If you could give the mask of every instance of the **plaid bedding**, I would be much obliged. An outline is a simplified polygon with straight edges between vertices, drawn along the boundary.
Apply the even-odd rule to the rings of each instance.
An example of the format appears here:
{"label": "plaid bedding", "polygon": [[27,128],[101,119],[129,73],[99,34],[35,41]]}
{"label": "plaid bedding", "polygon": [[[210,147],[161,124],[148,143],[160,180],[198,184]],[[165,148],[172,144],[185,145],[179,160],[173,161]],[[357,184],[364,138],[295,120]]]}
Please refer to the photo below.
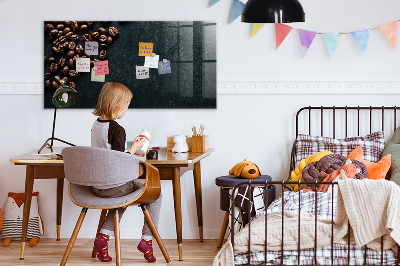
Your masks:
{"label": "plaid bedding", "polygon": [[299,134],[296,140],[295,153],[295,165],[298,165],[301,160],[307,158],[307,157],[324,150],[328,150],[347,157],[350,152],[358,146],[362,147],[364,154],[364,159],[368,161],[375,162],[380,160],[384,147],[384,135],[383,131],[378,131],[362,137],[354,137],[342,139],[335,139],[327,137],[314,136]]}
{"label": "plaid bedding", "polygon": [[[317,201],[315,198],[315,192],[295,192],[289,191],[284,193],[283,197],[278,198],[268,207],[267,214],[275,212],[282,211],[282,201],[284,210],[296,210],[300,209],[301,212],[313,213],[327,219],[332,219],[332,207],[335,215],[336,201],[336,194],[317,192]],[[381,265],[381,252],[362,247],[358,247],[354,245],[350,245],[350,259],[349,264],[347,264],[348,254],[348,245],[333,244],[333,254],[334,260],[332,264],[331,245],[316,249],[317,261],[317,265],[377,265]],[[283,254],[283,265],[298,265],[298,258],[300,258],[300,265],[314,265],[314,249],[305,249],[300,251],[300,256],[298,256],[297,250],[285,250]],[[281,265],[281,251],[267,251],[267,260],[266,265]],[[260,264],[265,265],[265,252],[250,252],[250,265],[255,265]],[[383,265],[395,265],[396,259],[394,252],[391,250],[385,250],[383,253]],[[235,254],[235,265],[248,265],[248,253]],[[258,218],[261,215],[265,215],[265,213],[255,216],[253,220]],[[364,255],[366,252],[366,258]]]}

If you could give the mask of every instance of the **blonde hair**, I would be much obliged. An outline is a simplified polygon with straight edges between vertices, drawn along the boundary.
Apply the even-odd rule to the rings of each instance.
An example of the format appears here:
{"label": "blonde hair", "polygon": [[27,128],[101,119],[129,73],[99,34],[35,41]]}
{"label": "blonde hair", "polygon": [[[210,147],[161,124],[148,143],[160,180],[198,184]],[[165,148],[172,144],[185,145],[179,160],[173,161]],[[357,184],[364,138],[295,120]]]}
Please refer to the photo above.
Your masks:
{"label": "blonde hair", "polygon": [[117,119],[119,114],[125,106],[129,104],[133,96],[131,91],[124,85],[120,83],[116,82],[106,82],[103,86],[101,91],[99,95],[97,106],[93,112],[93,115],[106,117],[108,119],[113,120]]}

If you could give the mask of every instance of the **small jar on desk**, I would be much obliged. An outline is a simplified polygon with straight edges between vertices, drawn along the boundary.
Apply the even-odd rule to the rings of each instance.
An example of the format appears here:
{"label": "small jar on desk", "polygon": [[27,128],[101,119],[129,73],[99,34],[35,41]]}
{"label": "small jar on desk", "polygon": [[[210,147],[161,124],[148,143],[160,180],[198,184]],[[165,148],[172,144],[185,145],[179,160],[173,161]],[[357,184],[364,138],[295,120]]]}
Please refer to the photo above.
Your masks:
{"label": "small jar on desk", "polygon": [[[215,181],[216,185],[220,187],[220,209],[225,212],[225,216],[223,221],[220,235],[217,247],[220,248],[222,244],[226,231],[228,225],[230,212],[230,190],[240,183],[249,181],[253,182],[257,181],[259,182],[272,181],[271,177],[267,175],[262,175],[256,178],[252,179],[246,179],[232,175],[228,175],[226,176],[221,176],[216,178]],[[275,199],[275,186],[271,185],[267,185],[269,186],[263,191],[264,195],[265,205],[267,208]],[[264,187],[264,185],[253,184],[252,187]]]}

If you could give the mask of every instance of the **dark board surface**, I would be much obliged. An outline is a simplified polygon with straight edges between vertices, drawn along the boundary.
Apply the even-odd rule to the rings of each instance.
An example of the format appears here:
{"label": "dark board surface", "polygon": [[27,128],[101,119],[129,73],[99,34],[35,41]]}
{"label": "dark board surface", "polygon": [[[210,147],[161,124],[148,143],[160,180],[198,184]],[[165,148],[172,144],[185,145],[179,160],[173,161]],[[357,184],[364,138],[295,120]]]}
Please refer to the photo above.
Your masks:
{"label": "dark board surface", "polygon": [[[93,25],[87,22],[79,22],[79,26],[84,25],[89,25],[87,30],[75,30],[74,34],[79,36],[77,43],[84,47],[85,43],[82,37],[85,33],[90,35],[101,27],[107,30],[107,37],[110,26],[117,28],[118,34],[107,48],[107,58],[110,72],[105,78],[105,82],[112,81],[119,82],[127,86],[134,93],[130,108],[216,108],[216,23],[201,21],[169,21],[148,21],[100,22],[92,21]],[[75,84],[76,88],[80,95],[80,100],[72,108],[87,108],[94,109],[97,103],[97,99],[104,82],[91,82],[91,73],[79,73],[79,77],[72,77],[68,74],[62,75],[60,68],[55,72],[50,72],[50,64],[48,58],[53,57],[58,64],[60,58],[64,58],[68,61],[67,53],[69,48],[65,48],[64,54],[57,54],[52,51],[52,46],[60,46],[53,43],[57,36],[49,40],[49,30],[46,31],[46,25],[51,24],[56,28],[60,23],[69,26],[68,22],[46,22],[45,24],[44,44],[44,54],[47,59],[44,64],[44,73],[50,73],[50,77],[44,77],[52,83],[55,76],[66,77]],[[149,42],[154,43],[153,52],[160,56],[160,62],[164,59],[170,60],[172,73],[170,74],[159,75],[157,69],[150,69],[150,79],[136,79],[136,66],[143,66],[145,58],[139,55],[139,42]],[[45,84],[44,103],[44,108],[54,108],[51,99],[56,89]],[[99,55],[90,56],[91,61],[100,60]],[[70,37],[66,37],[66,42],[71,42]],[[85,56],[84,50],[80,57]],[[75,70],[75,66],[69,69]]]}

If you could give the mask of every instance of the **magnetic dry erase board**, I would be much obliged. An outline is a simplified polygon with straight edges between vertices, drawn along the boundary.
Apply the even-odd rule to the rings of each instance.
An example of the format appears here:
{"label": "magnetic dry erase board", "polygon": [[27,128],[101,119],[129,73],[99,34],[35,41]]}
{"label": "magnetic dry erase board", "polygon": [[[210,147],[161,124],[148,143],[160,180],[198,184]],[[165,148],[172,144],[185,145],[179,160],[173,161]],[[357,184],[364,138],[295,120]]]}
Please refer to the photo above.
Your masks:
{"label": "magnetic dry erase board", "polygon": [[[44,21],[44,108],[53,108],[51,99],[56,89],[62,80],[75,87],[80,95],[79,103],[69,108],[95,108],[100,90],[105,82],[114,81],[125,85],[134,93],[130,108],[216,108],[216,23],[204,21],[118,21],[105,22],[95,21]],[[100,62],[98,73],[92,68]],[[80,70],[90,72],[77,72],[77,64]]]}

